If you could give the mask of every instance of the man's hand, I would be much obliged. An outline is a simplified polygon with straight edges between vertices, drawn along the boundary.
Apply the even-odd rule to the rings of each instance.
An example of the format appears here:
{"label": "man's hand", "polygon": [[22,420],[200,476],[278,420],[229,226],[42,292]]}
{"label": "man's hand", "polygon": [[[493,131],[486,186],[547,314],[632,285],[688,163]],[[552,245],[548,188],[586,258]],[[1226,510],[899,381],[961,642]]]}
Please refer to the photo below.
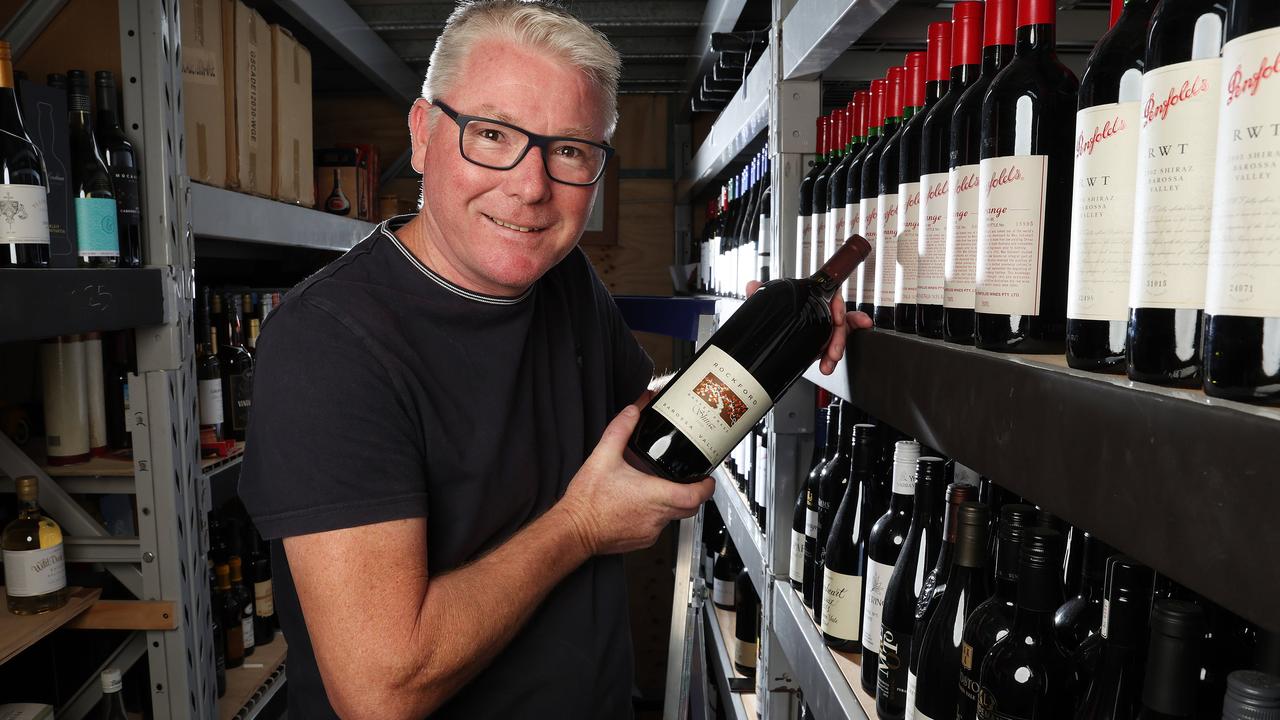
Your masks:
{"label": "man's hand", "polygon": [[590,456],[575,476],[557,507],[568,515],[585,550],[592,555],[620,553],[651,546],[670,521],[692,516],[713,493],[715,480],[708,478],[693,484],[680,484],[635,470],[623,457],[625,446],[640,414],[639,408],[633,405],[624,409],[609,425]]}
{"label": "man's hand", "polygon": [[[848,311],[840,293],[836,293],[831,302],[831,309],[834,326],[831,338],[820,359],[819,367],[821,374],[828,375],[833,373],[839,360],[843,358],[849,329],[870,329],[873,325],[873,320],[866,314],[859,311]],[[753,280],[748,282],[746,289],[748,298],[762,286],[760,281]]]}

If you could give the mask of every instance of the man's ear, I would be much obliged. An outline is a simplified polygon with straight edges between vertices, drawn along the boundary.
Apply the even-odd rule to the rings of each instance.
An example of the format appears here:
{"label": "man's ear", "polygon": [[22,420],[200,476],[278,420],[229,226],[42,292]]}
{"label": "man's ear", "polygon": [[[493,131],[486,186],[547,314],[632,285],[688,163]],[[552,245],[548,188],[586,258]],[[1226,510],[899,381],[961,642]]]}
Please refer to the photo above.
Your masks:
{"label": "man's ear", "polygon": [[415,172],[422,174],[424,170],[426,151],[430,135],[432,105],[423,98],[418,98],[412,106],[408,118],[408,123],[411,139],[411,165]]}

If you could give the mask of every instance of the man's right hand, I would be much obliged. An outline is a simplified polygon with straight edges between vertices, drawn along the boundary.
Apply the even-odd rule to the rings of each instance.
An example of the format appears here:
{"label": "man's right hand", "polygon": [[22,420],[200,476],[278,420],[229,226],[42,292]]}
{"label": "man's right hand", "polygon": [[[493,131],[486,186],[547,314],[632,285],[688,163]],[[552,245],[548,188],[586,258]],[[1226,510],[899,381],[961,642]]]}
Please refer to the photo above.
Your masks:
{"label": "man's right hand", "polygon": [[625,446],[641,412],[634,404],[624,409],[606,428],[601,439],[587,460],[571,481],[556,509],[567,514],[585,551],[592,555],[622,553],[651,546],[671,521],[692,516],[714,493],[715,482],[711,477],[694,484],[675,483],[637,470],[624,459]]}

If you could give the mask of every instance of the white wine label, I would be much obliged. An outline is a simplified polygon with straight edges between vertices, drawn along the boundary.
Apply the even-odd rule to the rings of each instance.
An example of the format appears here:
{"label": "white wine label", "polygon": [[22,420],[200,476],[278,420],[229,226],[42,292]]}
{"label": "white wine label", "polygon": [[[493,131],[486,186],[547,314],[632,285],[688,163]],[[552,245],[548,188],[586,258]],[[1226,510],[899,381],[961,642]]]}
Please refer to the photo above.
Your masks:
{"label": "white wine label", "polygon": [[220,379],[213,379],[198,380],[198,395],[199,421],[201,425],[214,425],[224,423],[224,416],[221,383]]}
{"label": "white wine label", "polygon": [[899,184],[899,196],[902,206],[899,213],[894,292],[894,304],[914,304],[916,300],[919,236],[920,232],[919,217],[921,201],[920,182]]}
{"label": "white wine label", "polygon": [[[860,205],[856,203],[849,203],[845,205],[844,216],[845,226],[842,237],[846,240],[856,234],[861,234],[861,222]],[[858,301],[856,290],[857,283],[856,276],[859,271],[855,270],[845,282],[843,288],[843,296],[850,306],[856,305]]]}
{"label": "white wine label", "polygon": [[944,304],[946,308],[961,309],[974,309],[974,287],[976,272],[979,205],[980,165],[974,164],[954,167],[949,171],[946,234],[944,260]]}
{"label": "white wine label", "polygon": [[255,646],[253,613],[251,609],[252,605],[247,605],[245,609],[245,615],[241,618],[241,623],[244,645],[247,648]]}
{"label": "white wine label", "polygon": [[0,243],[23,244],[41,244],[48,245],[50,240],[47,201],[47,190],[41,186],[13,184],[0,185]]}
{"label": "white wine label", "polygon": [[801,215],[798,219],[798,224],[796,242],[797,254],[796,277],[801,278],[809,276],[813,272],[810,264],[812,221],[812,216]]}
{"label": "white wine label", "polygon": [[1039,315],[1041,279],[1043,266],[1044,221],[1048,156],[1032,155],[983,159],[980,164],[979,221],[975,289],[975,311],[985,313],[1024,315]]}
{"label": "white wine label", "polygon": [[1111,609],[1110,600],[1104,597],[1102,605],[1102,612],[1100,632],[1102,638],[1107,639],[1109,635],[1109,625]]}
{"label": "white wine label", "polygon": [[690,366],[677,376],[655,402],[654,409],[669,421],[713,464],[717,464],[741,441],[772,406],[773,401],[760,383],[735,359],[715,345],[707,344]]}
{"label": "white wine label", "polygon": [[922,199],[919,208],[919,233],[916,303],[930,305],[942,305],[944,301],[947,212],[949,188],[949,173],[934,173],[921,176],[921,191]]}
{"label": "white wine label", "polygon": [[1280,26],[1238,37],[1224,47],[1222,61],[1223,98],[1219,123],[1205,309],[1209,314],[1261,317],[1280,316],[1280,230],[1280,106]]}
{"label": "white wine label", "polygon": [[918,717],[915,707],[916,703],[916,695],[917,677],[914,672],[908,670],[907,686],[906,691],[906,700],[904,720],[913,720]]}
{"label": "white wine label", "polygon": [[806,537],[804,533],[798,532],[793,529],[791,535],[791,548],[790,563],[788,571],[789,578],[793,581],[798,583],[802,583],[804,578],[804,549]]}
{"label": "white wine label", "polygon": [[43,380],[43,407],[45,415],[46,441],[49,456],[65,458],[82,455],[89,452],[88,403],[85,382],[87,372],[85,346],[81,340],[41,342],[41,373]]}
{"label": "white wine label", "polygon": [[895,194],[883,194],[878,197],[876,222],[877,241],[875,247],[877,273],[875,277],[875,306],[880,307],[894,307],[894,290],[896,277],[897,239],[896,229],[899,215],[899,197]]}
{"label": "white wine label", "polygon": [[1221,87],[1221,58],[1211,58],[1167,66],[1144,74],[1142,82],[1143,104],[1139,143],[1131,276],[1129,299],[1130,307],[1198,309],[1204,306],[1219,110]]}
{"label": "white wine label", "polygon": [[64,545],[60,542],[50,547],[30,550],[5,550],[3,554],[4,576],[7,595],[14,597],[32,597],[56,591],[66,586],[64,551]]}
{"label": "white wine label", "polygon": [[117,212],[115,200],[106,198],[86,198],[76,197],[74,201],[76,219],[77,253],[82,256],[95,257],[119,256],[119,243],[117,227]]}
{"label": "white wine label", "polygon": [[753,642],[747,642],[735,637],[734,642],[734,651],[733,662],[738,665],[750,668],[756,668],[757,643]]}
{"label": "white wine label", "polygon": [[813,216],[811,227],[811,234],[809,247],[811,254],[808,274],[812,274],[824,263],[827,258],[824,253],[826,238],[827,214],[815,212]]}
{"label": "white wine label", "polygon": [[840,573],[824,567],[823,572],[821,623],[821,632],[845,640],[857,642],[860,638],[862,577]]}
{"label": "white wine label", "polygon": [[1067,318],[1106,321],[1124,321],[1128,316],[1130,264],[1133,241],[1134,202],[1136,196],[1138,139],[1142,113],[1138,101],[1100,105],[1079,111],[1077,115],[1067,308]]}
{"label": "white wine label", "polygon": [[900,495],[915,496],[915,470],[916,462],[912,460],[907,462],[898,461],[894,461],[893,472],[892,493]]}
{"label": "white wine label", "polygon": [[820,517],[819,512],[815,509],[810,508],[806,510],[806,522],[805,529],[807,537],[816,539],[819,533]]}
{"label": "white wine label", "polygon": [[866,594],[862,624],[862,644],[864,653],[880,653],[881,626],[883,606],[888,584],[894,569],[893,565],[886,565],[867,558]]}
{"label": "white wine label", "polygon": [[843,243],[847,236],[844,235],[845,225],[844,215],[845,209],[842,205],[829,210],[827,215],[825,244],[823,254],[823,260],[830,258]]}
{"label": "white wine label", "polygon": [[272,584],[270,580],[254,582],[255,598],[255,612],[258,617],[271,617],[274,613],[274,602]]}
{"label": "white wine label", "polygon": [[858,281],[859,290],[858,294],[860,303],[867,304],[875,304],[875,289],[877,274],[877,258],[880,252],[879,247],[877,227],[879,223],[879,210],[877,198],[861,198],[860,203],[860,233],[869,243],[873,250],[862,263]]}
{"label": "white wine label", "polygon": [[85,385],[88,404],[88,421],[90,449],[96,451],[107,448],[105,397],[101,336],[97,333],[89,333],[84,340],[86,367]]}
{"label": "white wine label", "polygon": [[728,580],[715,578],[713,582],[713,603],[720,606],[729,607],[735,607],[736,603],[736,592],[734,580]]}

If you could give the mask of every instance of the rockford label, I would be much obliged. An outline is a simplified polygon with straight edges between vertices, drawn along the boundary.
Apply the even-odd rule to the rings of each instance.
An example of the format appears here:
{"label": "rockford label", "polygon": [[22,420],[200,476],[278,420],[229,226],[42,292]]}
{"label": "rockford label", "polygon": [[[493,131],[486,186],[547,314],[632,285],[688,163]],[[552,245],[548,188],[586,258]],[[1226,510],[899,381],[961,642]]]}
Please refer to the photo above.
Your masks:
{"label": "rockford label", "polygon": [[773,404],[770,396],[755,378],[730,355],[714,345],[708,345],[695,361],[671,383],[655,402],[654,409],[685,435],[711,463],[719,463],[746,435]]}

